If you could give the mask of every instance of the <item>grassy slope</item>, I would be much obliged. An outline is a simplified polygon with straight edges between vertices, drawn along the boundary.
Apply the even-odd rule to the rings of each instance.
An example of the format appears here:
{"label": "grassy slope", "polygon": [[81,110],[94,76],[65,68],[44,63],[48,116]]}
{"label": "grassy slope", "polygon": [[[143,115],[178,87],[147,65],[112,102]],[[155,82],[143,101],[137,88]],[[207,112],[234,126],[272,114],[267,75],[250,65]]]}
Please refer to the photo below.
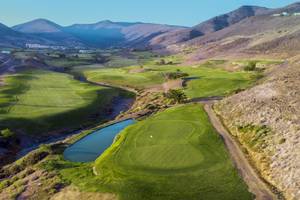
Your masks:
{"label": "grassy slope", "polygon": [[102,108],[110,102],[113,96],[118,95],[118,91],[110,89],[93,86],[74,80],[71,76],[64,74],[45,71],[31,71],[6,77],[7,86],[0,88],[0,118],[1,126],[8,127],[14,129],[20,129],[25,130],[30,133],[37,133],[40,131],[46,131],[69,127],[77,126],[86,120],[89,115]]}
{"label": "grassy slope", "polygon": [[97,82],[104,82],[112,84],[117,85],[127,86],[137,88],[146,88],[155,85],[163,83],[164,81],[163,73],[172,71],[176,71],[178,69],[189,74],[190,77],[194,77],[197,78],[187,82],[187,86],[184,90],[189,98],[216,96],[224,95],[238,89],[244,88],[250,85],[255,79],[253,73],[245,72],[230,72],[220,69],[216,68],[212,68],[201,66],[197,68],[190,67],[176,66],[150,66],[144,68],[147,69],[143,72],[134,73],[130,73],[130,70],[139,67],[130,67],[118,69],[102,69],[88,70],[84,72],[85,75],[89,80]]}
{"label": "grassy slope", "polygon": [[[127,200],[142,199],[152,200],[183,199],[211,199],[250,199],[253,197],[247,191],[246,185],[242,181],[235,170],[230,160],[227,152],[221,140],[211,125],[203,109],[198,105],[188,105],[170,109],[131,126],[121,133],[120,137],[115,144],[102,155],[96,162],[96,171],[100,174],[93,182],[102,185],[106,190],[120,194],[121,199]],[[72,175],[72,168],[71,171],[65,170],[63,174],[72,176],[73,180],[83,187],[87,185],[82,183]],[[80,177],[88,176],[85,174]]]}

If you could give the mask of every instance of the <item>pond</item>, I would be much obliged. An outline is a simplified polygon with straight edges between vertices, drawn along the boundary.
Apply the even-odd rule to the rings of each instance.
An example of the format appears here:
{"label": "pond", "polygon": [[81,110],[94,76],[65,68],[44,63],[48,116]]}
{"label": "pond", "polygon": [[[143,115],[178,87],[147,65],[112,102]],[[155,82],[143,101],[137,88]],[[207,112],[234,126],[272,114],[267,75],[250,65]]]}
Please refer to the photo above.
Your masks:
{"label": "pond", "polygon": [[80,140],[69,147],[64,151],[64,158],[67,160],[74,162],[90,162],[94,161],[109,147],[110,147],[114,140],[117,134],[130,125],[135,123],[136,122],[132,119],[128,120],[127,120],[117,123],[111,125],[98,130],[88,135]]}

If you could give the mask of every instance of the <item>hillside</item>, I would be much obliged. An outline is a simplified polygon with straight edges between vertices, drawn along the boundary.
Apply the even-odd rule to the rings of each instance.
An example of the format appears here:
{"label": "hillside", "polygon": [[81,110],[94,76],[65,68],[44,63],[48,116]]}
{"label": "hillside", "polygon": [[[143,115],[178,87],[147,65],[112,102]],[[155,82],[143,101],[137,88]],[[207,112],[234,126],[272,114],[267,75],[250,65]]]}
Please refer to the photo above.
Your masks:
{"label": "hillside", "polygon": [[247,151],[250,158],[264,178],[272,184],[281,190],[288,199],[300,199],[300,181],[300,171],[299,167],[300,159],[299,151],[300,119],[300,79],[299,81],[300,71],[297,63],[288,67],[284,65],[277,69],[261,84],[251,89],[228,98],[217,104],[216,109],[231,132],[241,143]]}
{"label": "hillside", "polygon": [[16,46],[20,46],[30,40],[34,42],[43,42],[43,40],[39,38],[35,38],[29,35],[18,32],[11,29],[3,24],[0,23],[0,46],[9,47]]}
{"label": "hillside", "polygon": [[[240,21],[218,31],[208,34],[183,42],[168,46],[167,49],[171,51],[181,51],[185,49],[193,49],[194,52],[190,55],[188,55],[190,61],[198,61],[210,57],[221,57],[228,56],[235,57],[251,55],[270,57],[278,56],[282,58],[286,58],[297,55],[299,53],[300,45],[299,41],[300,33],[300,25],[299,27],[300,17],[297,13],[300,12],[300,4],[296,3],[286,7],[278,9],[272,9],[264,12],[260,12],[256,16],[248,17]],[[287,12],[287,16],[278,16],[275,14],[279,14],[283,12]]]}
{"label": "hillside", "polygon": [[[277,9],[271,9],[255,6],[243,6],[233,11],[210,19],[190,28],[177,26],[136,22],[137,23],[119,22],[113,22],[108,20],[102,21],[92,24],[76,24],[64,27],[45,19],[37,19],[11,28],[18,33],[24,33],[31,38],[27,38],[27,43],[33,43],[37,42],[46,45],[60,45],[72,47],[76,46],[85,47],[83,46],[105,48],[116,47],[165,48],[173,51],[191,46],[196,47],[202,55],[197,56],[201,58],[210,56],[216,52],[219,54],[230,51],[231,52],[250,51],[255,52],[274,51],[278,50],[278,46],[283,46],[288,47],[292,44],[292,50],[298,47],[298,21],[299,16],[282,16],[275,17],[274,14],[279,14],[285,12],[291,14],[300,12],[300,3],[296,3],[285,7]],[[8,39],[6,41],[7,45],[14,46],[17,40],[19,46],[24,44],[20,36],[16,36],[15,41]]]}
{"label": "hillside", "polygon": [[23,33],[29,34],[33,36],[33,37],[37,37],[42,38],[48,41],[49,42],[44,42],[41,44],[46,45],[57,45],[64,46],[62,45],[69,46],[84,46],[84,44],[77,38],[65,32],[61,26],[50,21],[45,19],[37,19],[32,21],[12,27],[13,30]]}
{"label": "hillside", "polygon": [[163,46],[183,42],[187,41],[218,31],[237,23],[245,19],[253,16],[262,15],[271,10],[270,9],[261,7],[253,6],[243,6],[233,11],[213,18],[212,18],[197,25],[191,28],[183,30],[175,31],[161,35],[153,39],[151,44],[154,46]]}

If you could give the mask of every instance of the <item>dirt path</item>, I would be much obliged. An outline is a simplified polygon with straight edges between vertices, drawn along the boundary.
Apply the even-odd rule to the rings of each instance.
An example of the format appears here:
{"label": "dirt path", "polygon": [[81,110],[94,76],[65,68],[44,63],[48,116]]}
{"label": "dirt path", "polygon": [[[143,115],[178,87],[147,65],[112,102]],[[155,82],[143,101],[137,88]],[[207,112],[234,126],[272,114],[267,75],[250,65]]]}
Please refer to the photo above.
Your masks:
{"label": "dirt path", "polygon": [[212,108],[212,101],[208,101],[206,102],[202,102],[212,124],[220,135],[221,135],[225,142],[226,146],[230,153],[231,157],[235,164],[239,172],[248,186],[250,191],[251,192],[256,195],[256,200],[273,200],[277,199],[277,198],[263,180],[259,176],[256,172],[252,167],[249,162],[240,148],[238,143],[235,140],[224,127],[215,113]]}

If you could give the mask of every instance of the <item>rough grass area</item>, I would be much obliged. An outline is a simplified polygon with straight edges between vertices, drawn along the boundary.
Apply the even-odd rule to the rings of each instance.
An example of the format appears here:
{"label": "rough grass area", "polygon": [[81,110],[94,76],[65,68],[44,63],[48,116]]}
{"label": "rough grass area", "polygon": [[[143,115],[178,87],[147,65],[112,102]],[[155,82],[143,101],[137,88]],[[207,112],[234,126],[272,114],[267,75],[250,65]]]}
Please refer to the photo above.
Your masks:
{"label": "rough grass area", "polygon": [[162,83],[166,81],[165,75],[172,72],[176,72],[178,70],[189,75],[189,76],[186,82],[185,93],[190,98],[217,96],[222,96],[230,93],[236,90],[244,89],[250,85],[256,80],[257,76],[256,72],[231,72],[218,68],[208,67],[206,63],[200,66],[179,66],[169,65],[159,66],[157,65],[140,67],[140,66],[115,69],[91,69],[84,72],[85,76],[90,80],[96,82],[103,82],[115,85],[127,86],[139,89],[148,88]]}
{"label": "rough grass area", "polygon": [[266,147],[265,142],[266,137],[270,134],[271,130],[270,128],[265,125],[261,126],[259,126],[251,124],[247,124],[247,125],[237,127],[238,131],[238,136],[241,140],[243,144],[244,142],[248,147],[249,148],[257,152],[259,152],[264,148]]}
{"label": "rough grass area", "polygon": [[119,90],[102,87],[94,86],[74,80],[71,76],[65,74],[46,71],[30,71],[5,77],[6,86],[0,88],[0,127],[26,131],[27,133],[42,134],[48,131],[65,128],[77,127],[87,121],[90,115],[98,112],[110,103],[112,98],[119,95]]}
{"label": "rough grass area", "polygon": [[[91,170],[83,170],[85,166],[81,165],[76,168],[70,168],[70,170],[63,170],[62,173],[65,177],[80,187],[92,190],[104,190],[119,194],[121,200],[170,200],[187,199],[191,200],[224,199],[232,200],[237,199],[252,199],[253,197],[247,190],[246,186],[243,182],[234,168],[232,163],[221,139],[217,134],[211,125],[206,114],[200,105],[195,104],[172,108],[160,113],[129,127],[123,131],[117,141],[101,156],[96,160],[95,167],[98,176],[92,179]],[[95,185],[103,186],[101,188],[96,189]],[[84,180],[92,181],[88,183]]]}

